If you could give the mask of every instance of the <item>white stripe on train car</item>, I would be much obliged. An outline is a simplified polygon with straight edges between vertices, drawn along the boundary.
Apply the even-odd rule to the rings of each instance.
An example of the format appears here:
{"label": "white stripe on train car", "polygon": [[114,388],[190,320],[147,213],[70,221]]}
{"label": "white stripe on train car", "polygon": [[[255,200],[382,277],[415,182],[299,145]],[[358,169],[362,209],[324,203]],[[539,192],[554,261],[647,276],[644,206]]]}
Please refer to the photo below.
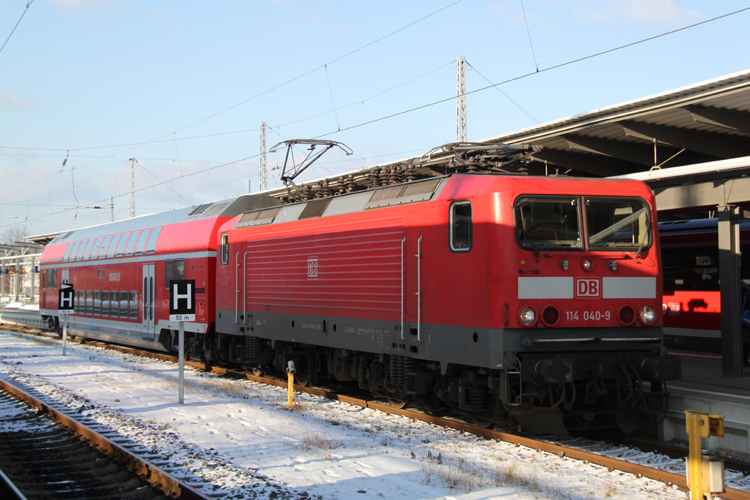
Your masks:
{"label": "white stripe on train car", "polygon": [[604,277],[602,285],[602,298],[607,299],[627,299],[642,298],[651,299],[656,298],[657,294],[656,287],[656,277]]}
{"label": "white stripe on train car", "polygon": [[[518,277],[518,299],[575,299],[575,285],[573,277]],[[588,294],[593,298],[601,297],[607,299],[627,299],[634,298],[651,299],[656,298],[656,278],[652,277],[633,278],[605,277],[602,281],[602,287],[601,294]]]}
{"label": "white stripe on train car", "polygon": [[161,254],[150,254],[139,256],[123,257],[89,260],[48,263],[40,264],[40,269],[48,269],[53,268],[60,269],[78,267],[98,266],[114,264],[126,264],[147,262],[164,261],[170,259],[178,259],[183,258],[187,259],[204,258],[215,258],[219,254],[215,251],[199,251],[197,252],[167,253]]}
{"label": "white stripe on train car", "polygon": [[518,277],[518,299],[570,299],[574,298],[574,281],[572,277]]}

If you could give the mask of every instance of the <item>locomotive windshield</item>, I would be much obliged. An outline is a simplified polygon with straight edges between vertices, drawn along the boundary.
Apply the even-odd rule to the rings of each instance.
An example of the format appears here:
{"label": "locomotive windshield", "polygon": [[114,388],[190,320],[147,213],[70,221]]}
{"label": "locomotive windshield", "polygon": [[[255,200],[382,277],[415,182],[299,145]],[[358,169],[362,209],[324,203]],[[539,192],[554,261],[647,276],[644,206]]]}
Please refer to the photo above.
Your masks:
{"label": "locomotive windshield", "polygon": [[515,217],[516,237],[521,247],[538,252],[539,249],[576,248],[581,249],[581,236],[579,216],[579,197],[534,197],[528,196],[517,199],[515,210]]}
{"label": "locomotive windshield", "polygon": [[652,242],[648,204],[641,198],[596,197],[522,196],[516,200],[514,211],[516,239],[521,247],[537,253],[541,250],[560,249],[583,249],[581,230],[583,219],[585,222],[587,249],[603,251],[643,250],[649,248]]}
{"label": "locomotive windshield", "polygon": [[643,199],[616,198],[610,197],[586,198],[584,207],[589,249],[618,251],[627,250],[642,250],[650,247],[652,239],[648,205]]}

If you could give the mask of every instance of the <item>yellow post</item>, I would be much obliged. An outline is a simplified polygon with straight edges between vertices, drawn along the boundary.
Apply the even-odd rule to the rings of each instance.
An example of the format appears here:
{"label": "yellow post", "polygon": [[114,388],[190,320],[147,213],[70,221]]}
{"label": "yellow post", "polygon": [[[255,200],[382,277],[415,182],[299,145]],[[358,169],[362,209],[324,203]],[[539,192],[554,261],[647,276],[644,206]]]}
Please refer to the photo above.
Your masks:
{"label": "yellow post", "polygon": [[723,437],[724,432],[723,425],[724,415],[715,415],[696,411],[686,410],[686,428],[689,439],[689,453],[687,467],[687,479],[692,500],[703,500],[706,490],[704,489],[703,464],[703,460],[701,448],[701,438],[707,438],[711,436]]}
{"label": "yellow post", "polygon": [[294,373],[290,372],[288,372],[288,407],[291,408],[294,406],[293,399],[294,375]]}
{"label": "yellow post", "polygon": [[293,401],[294,374],[296,373],[296,369],[293,361],[289,360],[288,365],[286,371],[288,374],[288,407],[292,408],[294,404]]}

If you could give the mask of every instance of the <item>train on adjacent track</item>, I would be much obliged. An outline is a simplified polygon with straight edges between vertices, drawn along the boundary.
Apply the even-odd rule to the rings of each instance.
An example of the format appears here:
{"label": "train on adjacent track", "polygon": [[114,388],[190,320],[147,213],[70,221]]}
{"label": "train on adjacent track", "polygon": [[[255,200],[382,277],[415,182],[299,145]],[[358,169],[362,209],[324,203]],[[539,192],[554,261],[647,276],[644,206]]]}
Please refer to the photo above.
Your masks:
{"label": "train on adjacent track", "polygon": [[[664,316],[664,345],[670,350],[717,354],[721,352],[721,296],[719,277],[718,219],[714,218],[667,221],[659,223],[659,228],[664,278],[663,306]],[[746,364],[750,359],[750,298],[747,293],[750,288],[750,252],[744,251],[741,255],[741,273],[742,289],[739,290]],[[747,249],[750,244],[750,222],[743,220],[740,224],[740,250]]]}
{"label": "train on adjacent track", "polygon": [[255,195],[66,232],[45,247],[41,262],[43,284],[40,310],[50,328],[60,327],[57,305],[59,283],[70,283],[75,288],[75,313],[69,317],[69,333],[79,336],[174,352],[178,324],[169,320],[168,289],[171,279],[196,280],[196,320],[186,324],[186,350],[209,363],[238,366],[255,371],[282,370],[293,360],[299,381],[344,380],[381,397],[410,402],[436,412],[468,416],[478,422],[540,431],[615,425],[632,430],[641,415],[656,416],[665,406],[666,382],[680,377],[680,359],[667,355],[662,343],[662,281],[655,201],[649,187],[637,181],[523,176],[471,171],[434,173],[418,180],[384,176],[380,185],[284,203],[270,196]]}

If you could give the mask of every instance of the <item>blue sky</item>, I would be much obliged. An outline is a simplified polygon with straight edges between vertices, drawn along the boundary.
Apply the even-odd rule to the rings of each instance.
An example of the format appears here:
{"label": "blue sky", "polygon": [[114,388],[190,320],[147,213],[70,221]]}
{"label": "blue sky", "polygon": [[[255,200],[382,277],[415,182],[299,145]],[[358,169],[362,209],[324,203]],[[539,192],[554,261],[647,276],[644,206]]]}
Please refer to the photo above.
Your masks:
{"label": "blue sky", "polygon": [[[0,233],[25,223],[26,234],[38,234],[109,222],[109,197],[113,195],[116,220],[129,216],[129,158],[136,158],[136,214],[154,213],[246,193],[249,178],[254,192],[258,190],[259,122],[268,122],[267,146],[286,139],[325,138],[342,142],[355,151],[349,158],[337,152],[324,157],[302,179],[315,179],[417,154],[455,140],[456,57],[464,55],[471,66],[467,76],[467,91],[523,76],[512,82],[468,95],[468,140],[478,140],[748,69],[750,10],[591,59],[546,71],[554,66],[749,7],[750,1],[614,0],[398,1],[277,0],[163,3],[121,0],[33,0],[0,1],[0,45],[27,11],[0,54]],[[279,186],[279,170],[269,170],[269,187]],[[282,155],[268,154],[269,169],[284,161]],[[413,112],[402,112],[444,100]]]}

